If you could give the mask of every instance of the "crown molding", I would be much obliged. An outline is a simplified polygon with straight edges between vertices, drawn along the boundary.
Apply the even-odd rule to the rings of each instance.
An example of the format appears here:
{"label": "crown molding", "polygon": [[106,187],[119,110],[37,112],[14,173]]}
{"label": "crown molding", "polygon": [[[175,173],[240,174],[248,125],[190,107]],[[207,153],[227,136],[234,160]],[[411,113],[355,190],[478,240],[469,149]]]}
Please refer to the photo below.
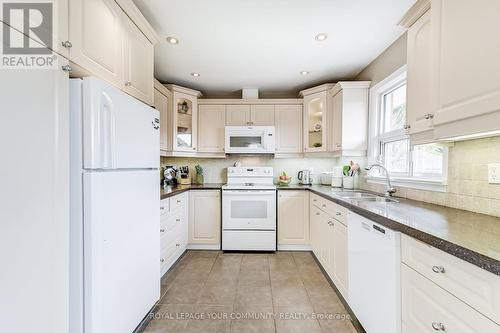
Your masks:
{"label": "crown molding", "polygon": [[337,84],[335,83],[327,83],[325,84],[324,84],[306,89],[299,92],[299,96],[303,97],[309,95],[316,93],[321,92],[328,90],[332,88]]}
{"label": "crown molding", "polygon": [[115,1],[132,21],[140,30],[153,45],[160,42],[160,37],[151,25],[146,19],[137,7],[132,0],[115,0]]}
{"label": "crown molding", "polygon": [[403,17],[398,24],[399,25],[407,29],[413,25],[416,21],[430,9],[431,5],[431,0],[419,0],[411,7]]}

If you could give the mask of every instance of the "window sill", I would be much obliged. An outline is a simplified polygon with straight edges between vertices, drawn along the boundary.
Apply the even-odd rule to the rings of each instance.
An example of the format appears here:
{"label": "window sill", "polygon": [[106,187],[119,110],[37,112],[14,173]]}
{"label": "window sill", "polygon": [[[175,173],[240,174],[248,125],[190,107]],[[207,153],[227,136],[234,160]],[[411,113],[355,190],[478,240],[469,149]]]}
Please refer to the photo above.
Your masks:
{"label": "window sill", "polygon": [[[447,184],[443,181],[439,180],[433,180],[413,178],[397,177],[390,177],[391,185],[398,187],[410,188],[430,191],[439,192],[446,192],[447,188]],[[386,177],[381,177],[367,176],[365,180],[369,183],[386,185]]]}

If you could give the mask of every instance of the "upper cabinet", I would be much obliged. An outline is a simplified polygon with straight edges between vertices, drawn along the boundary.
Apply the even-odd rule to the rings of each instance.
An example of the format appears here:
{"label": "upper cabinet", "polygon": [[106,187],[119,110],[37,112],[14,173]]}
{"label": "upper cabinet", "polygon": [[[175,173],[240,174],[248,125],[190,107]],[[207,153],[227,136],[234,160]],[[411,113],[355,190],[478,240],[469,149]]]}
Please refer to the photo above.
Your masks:
{"label": "upper cabinet", "polygon": [[79,67],[72,71],[72,76],[89,75],[94,75],[112,84],[149,105],[153,105],[153,46],[158,40],[153,30],[135,6],[131,0],[69,0],[68,17],[68,35],[67,40],[60,43],[63,48],[56,47],[64,53],[68,53],[69,59]]}
{"label": "upper cabinet", "polygon": [[224,153],[225,137],[225,127],[226,105],[199,105],[198,112],[198,152],[203,153]]}
{"label": "upper cabinet", "polygon": [[408,121],[407,128],[413,143],[421,143],[439,140],[453,140],[470,137],[491,135],[500,130],[500,61],[500,43],[497,42],[500,29],[500,2],[487,0],[473,1],[441,0],[419,0],[407,13],[400,24],[408,29],[408,40],[407,117]]}
{"label": "upper cabinet", "polygon": [[160,115],[160,151],[171,151],[173,139],[172,138],[172,126],[169,125],[172,123],[172,93],[163,85],[159,81],[155,80],[154,85],[154,107],[159,111]]}
{"label": "upper cabinet", "polygon": [[365,156],[367,151],[368,111],[368,97],[370,81],[354,81],[350,82],[338,82],[328,93],[329,102],[327,103],[330,107],[327,131],[327,150],[337,156]]}
{"label": "upper cabinet", "polygon": [[304,99],[303,132],[303,138],[304,152],[327,152],[327,147],[326,145],[327,137],[326,131],[327,123],[328,104],[327,91],[334,86],[331,84],[326,84],[321,86],[305,90],[300,92]]}
{"label": "upper cabinet", "polygon": [[274,105],[246,104],[239,104],[235,105],[227,105],[226,114],[226,125],[231,126],[273,126],[275,117],[274,112]]}
{"label": "upper cabinet", "polygon": [[145,36],[135,25],[131,20],[124,20],[124,24],[125,30],[123,48],[124,46],[124,81],[125,91],[148,104],[153,104],[153,83],[152,76],[153,70],[154,47]]}
{"label": "upper cabinet", "polygon": [[298,105],[275,105],[275,112],[276,144],[276,155],[299,154],[303,152],[302,139],[303,106],[300,104]]}
{"label": "upper cabinet", "polygon": [[424,142],[432,139],[432,132],[433,122],[431,98],[431,25],[430,0],[425,2],[419,2],[411,13],[405,17],[401,24],[408,28],[407,35],[407,102],[406,107],[407,131],[412,137],[415,144],[417,141]]}

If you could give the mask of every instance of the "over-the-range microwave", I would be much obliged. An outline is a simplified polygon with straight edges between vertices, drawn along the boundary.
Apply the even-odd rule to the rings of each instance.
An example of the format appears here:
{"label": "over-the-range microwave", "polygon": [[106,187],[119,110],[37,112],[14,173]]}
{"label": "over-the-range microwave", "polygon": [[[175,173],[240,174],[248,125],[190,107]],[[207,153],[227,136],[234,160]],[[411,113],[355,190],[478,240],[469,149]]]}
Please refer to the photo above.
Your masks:
{"label": "over-the-range microwave", "polygon": [[225,154],[275,154],[275,126],[225,126]]}

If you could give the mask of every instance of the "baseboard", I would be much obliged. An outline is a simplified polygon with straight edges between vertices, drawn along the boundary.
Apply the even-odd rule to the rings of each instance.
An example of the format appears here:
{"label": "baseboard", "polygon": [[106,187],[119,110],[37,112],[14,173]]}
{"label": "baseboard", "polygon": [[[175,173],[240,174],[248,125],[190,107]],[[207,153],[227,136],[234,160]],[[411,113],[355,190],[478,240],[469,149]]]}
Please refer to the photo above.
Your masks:
{"label": "baseboard", "polygon": [[312,247],[310,244],[304,245],[294,245],[282,244],[278,244],[278,251],[312,251]]}
{"label": "baseboard", "polygon": [[221,249],[221,245],[219,244],[187,244],[187,249],[190,250],[219,250]]}
{"label": "baseboard", "polygon": [[311,252],[312,255],[314,259],[318,265],[329,283],[332,287],[351,317],[351,321],[354,327],[358,333],[366,333],[366,332],[362,326],[352,310],[347,302],[327,273],[323,267],[321,263],[313,252]]}

